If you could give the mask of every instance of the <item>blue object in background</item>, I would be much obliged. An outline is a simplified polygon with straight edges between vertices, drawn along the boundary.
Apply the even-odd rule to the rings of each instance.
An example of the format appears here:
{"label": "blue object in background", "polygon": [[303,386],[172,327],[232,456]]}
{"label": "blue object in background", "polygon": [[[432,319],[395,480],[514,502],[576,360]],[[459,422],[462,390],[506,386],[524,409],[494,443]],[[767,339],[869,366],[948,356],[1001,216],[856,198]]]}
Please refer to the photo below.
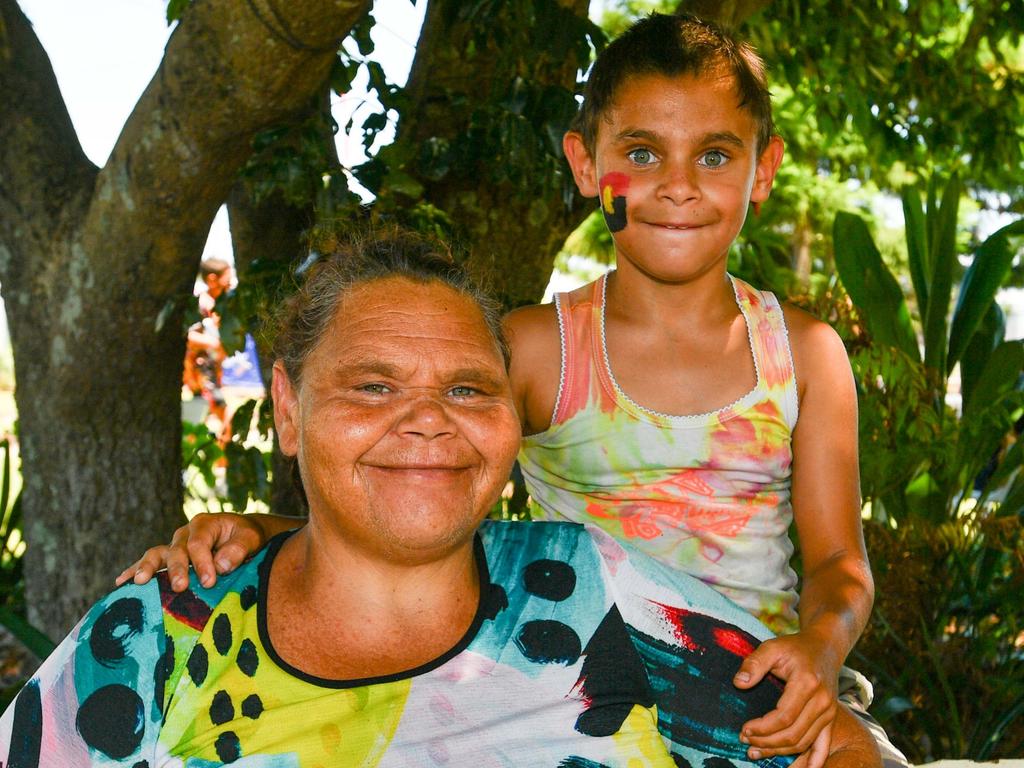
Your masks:
{"label": "blue object in background", "polygon": [[254,339],[247,333],[244,349],[225,359],[222,365],[222,387],[228,387],[263,388],[263,382],[261,377],[259,360]]}

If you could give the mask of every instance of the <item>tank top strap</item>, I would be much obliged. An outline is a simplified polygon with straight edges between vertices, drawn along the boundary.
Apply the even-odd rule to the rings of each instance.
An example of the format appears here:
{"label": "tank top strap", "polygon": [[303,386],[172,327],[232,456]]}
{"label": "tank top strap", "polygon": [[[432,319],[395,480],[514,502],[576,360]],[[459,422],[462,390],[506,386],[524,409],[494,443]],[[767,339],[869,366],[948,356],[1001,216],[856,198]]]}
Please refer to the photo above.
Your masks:
{"label": "tank top strap", "polygon": [[564,422],[587,404],[590,396],[591,383],[594,379],[594,329],[599,317],[600,303],[603,299],[603,285],[605,275],[597,280],[570,292],[556,294],[554,298],[559,326],[561,349],[560,383],[551,422],[552,426]]}
{"label": "tank top strap", "polygon": [[795,427],[798,416],[798,396],[793,359],[782,306],[773,292],[755,289],[744,281],[731,276],[737,300],[746,317],[750,344],[760,384],[778,404],[790,429]]}

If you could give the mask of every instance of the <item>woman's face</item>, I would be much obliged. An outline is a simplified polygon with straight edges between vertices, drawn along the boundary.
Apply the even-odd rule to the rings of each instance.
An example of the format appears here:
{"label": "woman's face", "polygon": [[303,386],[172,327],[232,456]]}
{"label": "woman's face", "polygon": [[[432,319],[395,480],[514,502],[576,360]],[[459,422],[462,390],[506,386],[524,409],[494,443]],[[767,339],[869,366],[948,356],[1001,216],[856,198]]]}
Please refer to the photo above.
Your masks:
{"label": "woman's face", "polygon": [[274,369],[274,398],[280,445],[285,453],[298,457],[312,518],[328,529],[335,529],[348,544],[409,561],[428,561],[467,542],[504,487],[518,450],[520,430],[503,359],[476,303],[441,283],[418,283],[402,278],[387,278],[358,286],[343,300],[318,347],[307,357],[300,386],[293,387],[279,363]]}

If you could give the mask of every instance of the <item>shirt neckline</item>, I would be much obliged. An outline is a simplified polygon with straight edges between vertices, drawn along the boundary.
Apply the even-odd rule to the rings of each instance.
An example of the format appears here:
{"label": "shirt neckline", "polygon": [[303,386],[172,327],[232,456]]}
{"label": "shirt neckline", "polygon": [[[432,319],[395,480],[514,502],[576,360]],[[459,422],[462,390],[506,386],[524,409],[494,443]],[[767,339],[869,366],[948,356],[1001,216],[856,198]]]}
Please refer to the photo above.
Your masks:
{"label": "shirt neckline", "polygon": [[270,638],[267,623],[267,603],[269,580],[273,562],[285,542],[297,530],[291,530],[277,535],[268,542],[263,560],[258,566],[257,625],[260,642],[269,658],[280,668],[291,676],[322,688],[345,689],[375,685],[412,679],[426,674],[442,666],[465,650],[476,637],[488,612],[487,608],[494,586],[491,582],[485,550],[479,532],[474,533],[473,546],[479,581],[479,591],[478,604],[473,619],[463,636],[447,651],[436,658],[410,669],[387,675],[348,679],[335,679],[322,677],[308,673],[290,664],[279,655]]}
{"label": "shirt neckline", "polygon": [[608,351],[606,337],[606,301],[607,279],[615,270],[610,270],[599,278],[597,286],[598,306],[598,320],[597,339],[602,362],[601,367],[603,375],[611,386],[613,394],[623,408],[635,416],[649,421],[653,419],[682,426],[702,425],[748,404],[758,396],[763,388],[761,367],[755,348],[752,330],[753,326],[747,302],[741,296],[738,281],[730,274],[726,273],[733,290],[733,297],[744,320],[747,332],[748,347],[755,370],[755,382],[753,388],[732,402],[714,410],[693,414],[670,414],[646,407],[629,396],[620,386],[613,372]]}

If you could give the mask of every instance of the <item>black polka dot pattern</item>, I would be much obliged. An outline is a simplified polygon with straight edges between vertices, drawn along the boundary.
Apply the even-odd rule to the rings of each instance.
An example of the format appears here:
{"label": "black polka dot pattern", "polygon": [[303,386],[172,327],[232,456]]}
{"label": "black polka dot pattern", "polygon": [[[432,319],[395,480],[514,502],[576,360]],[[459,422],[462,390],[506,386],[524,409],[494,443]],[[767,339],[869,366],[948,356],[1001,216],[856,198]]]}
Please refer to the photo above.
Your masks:
{"label": "black polka dot pattern", "polygon": [[251,640],[246,638],[240,645],[236,661],[239,668],[243,673],[250,677],[254,676],[257,670],[259,663],[259,657],[255,646]]}
{"label": "black polka dot pattern", "polygon": [[253,720],[258,719],[262,713],[264,708],[261,700],[257,694],[252,694],[242,701],[241,709],[242,715]]}
{"label": "black polka dot pattern", "polygon": [[567,599],[574,591],[576,584],[576,575],[574,569],[564,562],[547,559],[539,559],[526,566],[523,571],[523,581],[525,589],[531,594],[549,600],[558,602]]}
{"label": "black polka dot pattern", "polygon": [[154,670],[154,696],[156,707],[162,712],[166,683],[174,669],[174,643],[172,638],[169,634],[165,634],[165,650],[156,663]]}
{"label": "black polka dot pattern", "polygon": [[15,701],[12,726],[12,732],[6,768],[35,768],[39,765],[42,725],[42,710],[40,689],[38,680],[30,680],[23,688]]}
{"label": "black polka dot pattern", "polygon": [[220,690],[214,695],[209,709],[209,713],[211,721],[214,725],[221,725],[230,721],[235,717],[234,706],[229,694],[224,690]]}
{"label": "black polka dot pattern", "polygon": [[504,588],[499,585],[491,583],[488,587],[485,597],[481,599],[481,615],[486,620],[493,620],[503,611],[508,608],[509,602],[507,593]]}
{"label": "black polka dot pattern", "polygon": [[77,715],[76,726],[86,744],[114,759],[124,759],[131,755],[141,744],[144,733],[144,709],[142,700],[135,691],[123,685],[104,686],[90,695],[81,705]]}
{"label": "black polka dot pattern", "polygon": [[208,653],[202,643],[197,643],[193,649],[186,664],[189,675],[193,682],[197,687],[202,686],[208,673],[209,664]]}
{"label": "black polka dot pattern", "polygon": [[514,641],[525,657],[534,663],[550,663],[570,665],[578,660],[582,651],[580,638],[572,628],[561,622],[550,620],[535,620],[524,623]]}
{"label": "black polka dot pattern", "polygon": [[249,585],[242,590],[239,596],[240,605],[243,610],[247,610],[253,606],[256,602],[258,593],[256,587],[253,585]]}
{"label": "black polka dot pattern", "polygon": [[138,598],[122,598],[111,603],[97,619],[92,628],[89,639],[90,649],[94,658],[104,666],[111,667],[125,658],[129,641],[142,630],[143,622],[143,604]]}
{"label": "black polka dot pattern", "polygon": [[225,763],[230,763],[238,760],[241,755],[241,746],[238,736],[232,731],[226,731],[217,738],[214,746],[219,759]]}
{"label": "black polka dot pattern", "polygon": [[222,656],[226,656],[229,652],[232,644],[232,629],[229,617],[225,613],[220,613],[214,620],[213,629],[212,634],[215,648]]}

